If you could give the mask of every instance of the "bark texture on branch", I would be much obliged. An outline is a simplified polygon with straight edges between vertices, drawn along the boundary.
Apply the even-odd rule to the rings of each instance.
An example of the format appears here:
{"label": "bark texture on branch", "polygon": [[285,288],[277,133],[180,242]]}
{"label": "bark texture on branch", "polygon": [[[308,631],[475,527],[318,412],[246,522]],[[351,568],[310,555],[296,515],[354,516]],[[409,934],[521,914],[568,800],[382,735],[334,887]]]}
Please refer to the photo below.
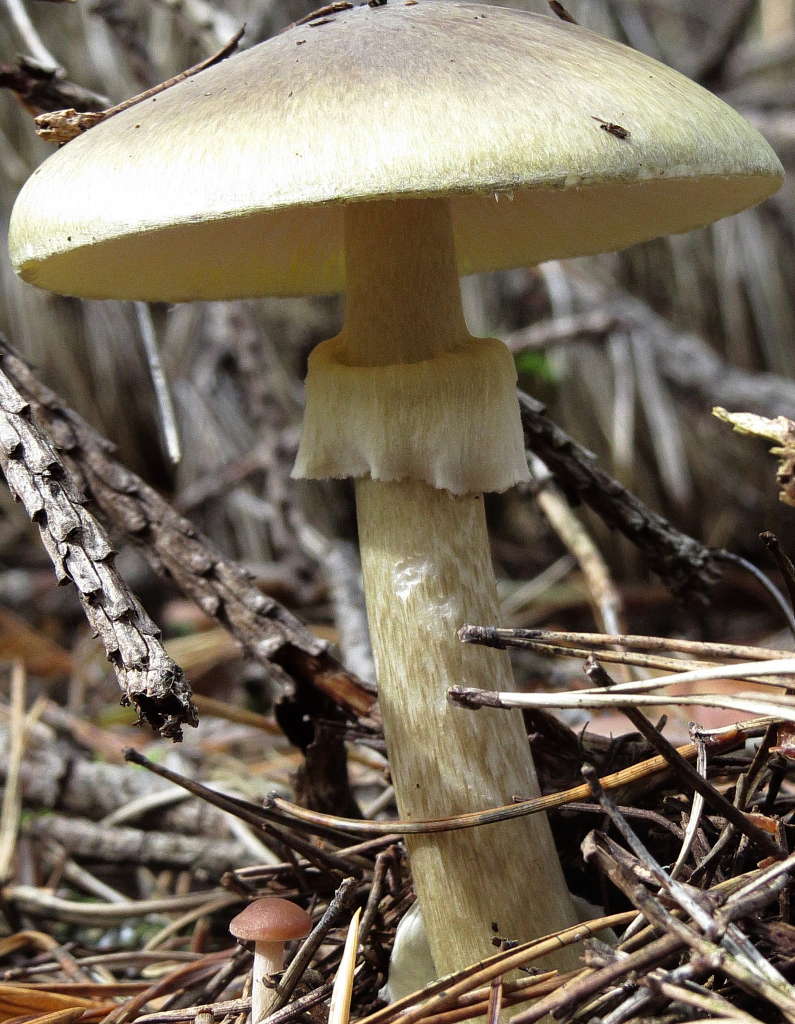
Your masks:
{"label": "bark texture on branch", "polygon": [[163,866],[204,871],[216,877],[229,870],[255,863],[257,858],[240,843],[214,835],[211,842],[206,836],[186,836],[179,833],[114,825],[111,829],[85,819],[56,814],[33,818],[24,828],[25,834],[42,839],[54,840],[71,855],[106,863]]}
{"label": "bark texture on branch", "polygon": [[[61,742],[50,742],[34,734],[29,739],[20,768],[21,791],[25,805],[57,811],[63,814],[96,820],[106,817],[124,806],[168,788],[168,784],[148,773],[130,771],[128,766],[99,761],[91,761],[74,755],[73,749]],[[175,833],[198,835],[223,835],[226,827],[225,815],[202,800],[188,800],[161,807],[156,811],[158,828]],[[9,750],[7,729],[0,723],[0,786],[5,784]]]}
{"label": "bark texture on branch", "polygon": [[196,725],[198,721],[189,686],[181,670],[166,653],[157,628],[114,567],[114,551],[105,529],[87,509],[87,499],[75,484],[52,444],[33,421],[30,404],[0,371],[0,465],[15,498],[23,504],[32,521],[38,525],[42,541],[52,561],[59,584],[74,583],[87,620],[104,647],[122,689],[122,704],[135,706],[140,721],[146,721],[157,734],[179,741],[183,724]]}
{"label": "bark texture on branch", "polygon": [[24,107],[34,115],[66,107],[74,108],[78,111],[93,110],[107,105],[107,98],[67,80],[61,70],[43,66],[31,57],[23,56],[13,65],[0,65],[0,89],[7,89],[15,93]]}
{"label": "bark texture on branch", "polygon": [[[96,504],[107,521],[138,546],[159,576],[170,578],[182,592],[229,631],[252,657],[266,664],[271,674],[289,692],[301,691],[305,696],[312,690],[355,717],[370,713],[375,700],[373,688],[359,680],[330,654],[327,643],[313,635],[296,616],[258,589],[252,577],[239,565],[227,559],[152,488],[113,458],[113,446],[35,377],[28,366],[0,336],[0,368],[26,402],[36,423],[54,440],[71,475]],[[332,715],[329,708],[323,708],[324,714]]]}

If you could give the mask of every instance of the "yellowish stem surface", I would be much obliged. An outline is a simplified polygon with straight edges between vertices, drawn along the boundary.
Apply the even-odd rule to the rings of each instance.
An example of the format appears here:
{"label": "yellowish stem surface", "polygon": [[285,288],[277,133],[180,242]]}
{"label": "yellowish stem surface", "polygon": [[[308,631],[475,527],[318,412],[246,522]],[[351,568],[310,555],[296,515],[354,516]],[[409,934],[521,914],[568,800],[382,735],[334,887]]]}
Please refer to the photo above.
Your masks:
{"label": "yellowish stem surface", "polygon": [[[468,711],[449,705],[445,693],[451,684],[513,690],[514,684],[507,654],[460,644],[455,633],[464,622],[498,622],[495,587],[481,494],[456,495],[418,480],[383,481],[362,477],[355,486],[367,604],[392,773],[402,818],[440,817],[508,802],[516,795],[527,797],[539,792],[521,715],[499,711]],[[445,359],[449,353],[479,344],[468,335],[462,314],[452,233],[446,204],[439,199],[351,205],[346,214],[348,301],[345,327],[337,341],[340,362],[359,367]],[[449,972],[490,954],[494,935],[524,940],[573,924],[575,917],[545,816],[538,815],[469,831],[410,838],[411,866],[437,971]],[[447,410],[418,409],[418,427],[411,443],[420,448],[424,442],[423,418],[447,414]],[[560,967],[575,966],[577,954],[567,949],[556,959]],[[452,420],[446,443],[454,449],[458,442]],[[455,414],[466,420],[469,409]]]}
{"label": "yellowish stem surface", "polygon": [[[441,817],[510,802],[515,795],[532,796],[539,793],[521,715],[485,709],[473,713],[450,705],[445,696],[449,685],[515,689],[508,654],[458,642],[455,631],[465,622],[498,622],[495,587],[481,496],[456,497],[418,482],[386,483],[362,479],[356,485],[361,550],[368,608],[391,770],[401,818]],[[536,815],[482,828],[408,839],[412,873],[437,971],[445,974],[490,954],[494,935],[525,940],[571,925],[575,918],[545,815]],[[565,949],[555,965],[576,967],[576,953]]]}

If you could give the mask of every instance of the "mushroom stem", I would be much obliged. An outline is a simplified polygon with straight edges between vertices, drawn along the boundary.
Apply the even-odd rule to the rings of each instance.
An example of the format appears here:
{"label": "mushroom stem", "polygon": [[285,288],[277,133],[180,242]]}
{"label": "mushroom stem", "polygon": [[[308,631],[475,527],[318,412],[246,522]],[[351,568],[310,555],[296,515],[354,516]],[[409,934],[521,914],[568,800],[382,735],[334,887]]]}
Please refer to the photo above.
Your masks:
{"label": "mushroom stem", "polygon": [[[538,790],[521,717],[486,709],[463,714],[446,700],[446,688],[456,680],[479,680],[488,688],[515,688],[507,654],[460,644],[455,631],[465,621],[497,621],[496,592],[487,539],[482,495],[457,497],[419,482],[387,483],[360,478],[355,485],[367,603],[392,775],[401,818],[435,818],[511,802],[515,794],[534,795]],[[473,830],[407,838],[413,879],[421,906],[437,973],[447,973],[489,955],[493,935],[527,940],[572,924],[570,900],[546,818],[539,815]],[[555,961],[557,966],[576,967],[576,957],[566,955]]]}
{"label": "mushroom stem", "polygon": [[251,1002],[251,1024],[259,1024],[268,1014],[276,998],[276,989],[267,983],[268,978],[282,971],[284,965],[285,951],[285,941],[264,941],[255,941],[254,950],[254,959],[252,973]]}
{"label": "mushroom stem", "polygon": [[[345,329],[333,343],[337,362],[360,369],[369,364],[406,381],[374,402],[387,416],[380,428],[372,425],[386,451],[405,448],[408,470],[385,472],[386,481],[362,476],[355,485],[365,588],[390,762],[401,818],[437,817],[475,810],[539,792],[521,715],[483,709],[474,714],[452,706],[445,697],[450,684],[515,689],[507,654],[459,643],[455,632],[466,621],[497,621],[496,592],[481,493],[450,493],[475,490],[471,480],[489,476],[508,450],[507,488],[527,466],[516,467],[516,446],[523,461],[513,368],[504,345],[470,338],[462,313],[452,230],[445,199],[355,204],[346,209],[347,307]],[[570,925],[575,919],[546,818],[540,815],[475,830],[410,838],[411,867],[437,972],[447,973],[490,954],[494,934],[524,940]],[[443,379],[449,361],[464,358],[463,378],[445,389]],[[423,386],[411,383],[420,372],[440,388],[426,403]],[[414,417],[408,440],[397,435],[396,421]],[[555,962],[568,968],[576,963],[575,954],[564,950]],[[356,401],[337,396],[343,418],[349,415]]]}

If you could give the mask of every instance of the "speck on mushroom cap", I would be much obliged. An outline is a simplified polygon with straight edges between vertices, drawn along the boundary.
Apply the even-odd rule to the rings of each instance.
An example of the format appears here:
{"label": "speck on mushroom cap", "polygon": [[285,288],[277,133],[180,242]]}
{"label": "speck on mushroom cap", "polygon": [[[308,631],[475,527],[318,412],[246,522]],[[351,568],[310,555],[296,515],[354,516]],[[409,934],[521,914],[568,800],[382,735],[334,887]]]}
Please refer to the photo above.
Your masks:
{"label": "speck on mushroom cap", "polygon": [[[18,199],[9,233],[12,258],[22,278],[51,290],[84,296],[171,300],[330,292],[345,288],[341,203],[404,196],[450,195],[460,271],[465,273],[621,248],[639,240],[698,227],[760,201],[780,185],[782,166],[764,140],[732,109],[676,72],[624,46],[549,16],[452,0],[390,0],[382,7],[359,6],[291,29],[101,123],[53,155],[30,179]],[[604,129],[612,122],[630,133],[624,139]]]}
{"label": "speck on mushroom cap", "polygon": [[305,910],[288,900],[276,897],[265,897],[251,903],[230,921],[229,930],[234,937],[245,940],[262,941],[284,941],[304,937],[311,929],[311,917]]}

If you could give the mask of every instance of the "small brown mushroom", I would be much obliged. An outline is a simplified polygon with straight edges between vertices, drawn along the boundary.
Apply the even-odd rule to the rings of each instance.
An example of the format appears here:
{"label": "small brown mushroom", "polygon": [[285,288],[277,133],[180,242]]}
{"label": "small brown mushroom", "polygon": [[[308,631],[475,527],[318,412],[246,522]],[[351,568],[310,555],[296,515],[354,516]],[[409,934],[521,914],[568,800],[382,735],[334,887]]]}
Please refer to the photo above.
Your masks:
{"label": "small brown mushroom", "polygon": [[312,920],[307,912],[292,902],[281,898],[267,897],[252,902],[230,922],[229,931],[237,939],[254,941],[254,957],[251,994],[252,1000],[251,1018],[252,1024],[256,1024],[268,1015],[276,995],[275,989],[267,985],[267,978],[281,971],[284,964],[285,944],[288,940],[302,938],[311,930]]}

